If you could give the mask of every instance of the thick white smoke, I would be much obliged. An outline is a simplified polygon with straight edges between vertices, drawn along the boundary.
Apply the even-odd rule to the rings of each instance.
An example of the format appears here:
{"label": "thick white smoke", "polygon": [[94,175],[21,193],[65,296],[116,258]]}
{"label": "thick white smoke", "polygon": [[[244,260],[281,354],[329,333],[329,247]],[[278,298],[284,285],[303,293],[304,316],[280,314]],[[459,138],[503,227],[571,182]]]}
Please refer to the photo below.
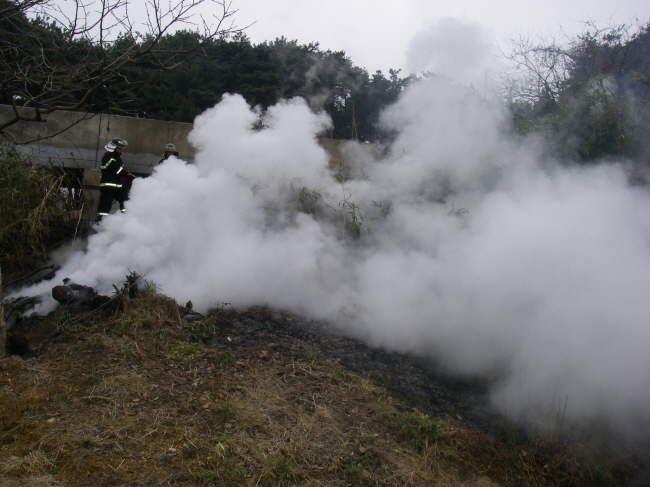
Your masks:
{"label": "thick white smoke", "polygon": [[482,85],[483,79],[489,71],[494,71],[496,56],[490,55],[494,48],[493,43],[485,27],[479,24],[448,17],[431,24],[413,36],[409,43],[408,51],[406,55],[408,72],[434,72],[452,78]]}
{"label": "thick white smoke", "polygon": [[[325,319],[374,345],[431,356],[455,373],[500,378],[491,395],[496,406],[510,415],[538,419],[554,414],[558,397],[569,401],[569,415],[576,420],[603,419],[609,424],[645,436],[650,420],[650,298],[650,193],[647,188],[629,186],[622,168],[614,165],[569,168],[540,160],[533,145],[508,139],[505,110],[464,89],[433,79],[413,84],[384,116],[384,123],[400,132],[388,155],[376,160],[351,142],[347,150],[350,172],[359,176],[341,184],[331,175],[326,154],[315,139],[329,122],[324,115],[314,115],[301,99],[276,105],[259,131],[259,114],[235,94],[198,117],[189,139],[198,149],[195,165],[172,159],[157,167],[150,178],[135,181],[127,213],[108,216],[89,240],[87,253],[72,253],[58,275],[107,293],[133,269],[180,302],[190,299],[202,311],[221,301],[237,306],[267,304]],[[344,235],[343,224],[354,213],[363,215],[360,239]],[[296,210],[307,194],[316,208],[312,213]],[[50,282],[24,293],[49,292]]]}

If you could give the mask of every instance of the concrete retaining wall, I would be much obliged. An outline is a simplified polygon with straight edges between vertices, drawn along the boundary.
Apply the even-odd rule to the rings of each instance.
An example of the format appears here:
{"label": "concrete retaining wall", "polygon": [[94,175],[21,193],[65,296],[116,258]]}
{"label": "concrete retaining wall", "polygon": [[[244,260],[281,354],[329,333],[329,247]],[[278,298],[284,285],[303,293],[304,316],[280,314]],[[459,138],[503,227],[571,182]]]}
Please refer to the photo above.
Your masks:
{"label": "concrete retaining wall", "polygon": [[[174,143],[182,159],[192,162],[196,153],[195,148],[186,139],[194,124],[171,122],[103,114],[87,114],[79,112],[55,112],[46,116],[44,122],[19,122],[8,129],[13,142],[22,143],[29,140],[44,138],[38,141],[16,146],[20,151],[30,156],[33,161],[39,163],[51,163],[84,170],[84,185],[85,191],[84,218],[93,218],[98,200],[99,169],[106,144],[116,136],[121,137],[128,141],[128,146],[121,156],[128,171],[141,175],[149,175],[160,159],[166,144],[170,142]],[[335,168],[343,165],[342,145],[344,141],[322,138],[317,141],[330,155],[330,165]],[[4,121],[13,117],[13,108],[6,105],[0,105],[0,120]]]}
{"label": "concrete retaining wall", "polygon": [[[183,160],[192,161],[196,150],[187,142],[187,137],[194,124],[153,120],[102,114],[86,114],[79,112],[55,112],[46,116],[46,122],[19,122],[8,129],[13,139],[18,143],[54,134],[54,137],[19,146],[19,150],[29,155],[36,162],[45,163],[55,160],[57,165],[79,168],[99,169],[105,145],[116,136],[124,138],[129,144],[123,155],[125,166],[132,172],[148,175],[160,159],[167,143],[174,142]],[[13,116],[12,107],[0,104],[0,120],[7,120]]]}
{"label": "concrete retaining wall", "polygon": [[[79,112],[55,112],[46,116],[45,122],[19,122],[8,129],[14,141],[20,143],[54,134],[51,138],[18,146],[21,151],[31,156],[35,162],[46,163],[53,161],[58,165],[75,168],[99,169],[105,145],[116,136],[124,138],[129,144],[122,157],[128,170],[141,174],[149,174],[161,158],[166,144],[171,142],[176,145],[181,158],[190,162],[194,159],[196,151],[186,138],[194,125],[189,123],[171,122],[103,114],[87,114]],[[318,143],[329,152],[331,164],[341,164],[340,140],[321,138]],[[0,120],[4,121],[13,117],[13,108],[6,105],[0,105]]]}

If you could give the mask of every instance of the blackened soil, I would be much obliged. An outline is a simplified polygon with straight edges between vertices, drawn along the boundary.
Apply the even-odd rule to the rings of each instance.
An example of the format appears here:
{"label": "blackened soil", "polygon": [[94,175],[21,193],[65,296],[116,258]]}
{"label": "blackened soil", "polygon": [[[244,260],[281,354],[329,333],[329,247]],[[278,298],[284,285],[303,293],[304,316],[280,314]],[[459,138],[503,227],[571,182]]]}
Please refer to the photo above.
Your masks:
{"label": "blackened soil", "polygon": [[[203,331],[209,334],[208,345],[218,350],[233,351],[259,346],[287,356],[302,357],[306,354],[314,354],[314,358],[322,358],[340,363],[344,367],[369,379],[375,384],[384,388],[406,408],[416,408],[434,417],[450,418],[468,429],[483,432],[497,440],[509,440],[499,443],[507,449],[513,441],[525,444],[530,440],[521,429],[515,428],[502,417],[489,409],[487,401],[488,383],[451,377],[427,360],[370,347],[353,338],[342,336],[326,324],[285,312],[260,307],[241,311],[226,308],[213,314],[215,321],[213,326]],[[18,324],[9,336],[24,338],[27,355],[37,356],[44,345],[61,334],[47,317],[31,317]],[[639,475],[630,482],[611,484],[632,487],[648,486],[648,454],[630,456],[621,453],[621,478],[629,479],[631,475]],[[192,314],[190,303],[185,307],[178,307],[180,315],[186,318],[200,318],[200,315]],[[69,307],[68,312],[82,312]],[[208,320],[201,320],[195,327]]]}
{"label": "blackened soil", "polygon": [[[448,418],[468,429],[484,433],[506,445],[541,445],[523,425],[516,424],[489,407],[487,396],[489,383],[479,380],[471,380],[450,376],[429,360],[370,347],[359,341],[336,333],[331,326],[285,312],[263,308],[254,308],[243,312],[221,310],[217,315],[217,327],[208,344],[217,349],[233,351],[251,346],[262,345],[284,354],[317,353],[323,358],[340,363],[344,367],[367,378],[385,389],[407,408],[416,408],[432,417]],[[593,445],[581,445],[580,452],[572,448],[573,454],[586,460],[603,455],[625,472],[626,481],[620,484],[629,487],[650,487],[650,445],[629,445],[610,431],[605,442],[598,441]],[[557,443],[545,443],[548,449],[563,448],[561,440]]]}
{"label": "blackened soil", "polygon": [[328,325],[288,313],[262,308],[254,308],[243,313],[221,311],[215,334],[209,342],[210,346],[220,349],[234,351],[240,348],[258,344],[264,345],[283,353],[293,353],[318,350],[321,357],[339,363],[347,369],[364,376],[388,391],[406,407],[417,408],[433,417],[448,417],[467,427],[498,436],[504,431],[504,419],[487,407],[487,384],[478,380],[474,381],[448,376],[432,363],[420,358],[369,347],[357,340],[337,334]]}

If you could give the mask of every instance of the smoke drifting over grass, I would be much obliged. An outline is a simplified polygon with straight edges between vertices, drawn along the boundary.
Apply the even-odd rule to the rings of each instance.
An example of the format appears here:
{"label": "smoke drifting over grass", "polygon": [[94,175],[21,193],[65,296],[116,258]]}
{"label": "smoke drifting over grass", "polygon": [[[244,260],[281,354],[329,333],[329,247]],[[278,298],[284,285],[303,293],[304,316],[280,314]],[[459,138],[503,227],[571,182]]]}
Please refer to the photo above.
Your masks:
{"label": "smoke drifting over grass", "polygon": [[[387,154],[376,160],[364,145],[347,145],[348,173],[359,176],[339,183],[315,137],[330,123],[324,115],[314,115],[302,100],[287,101],[273,108],[259,131],[259,114],[235,94],[198,117],[189,139],[199,149],[194,166],[173,158],[156,168],[151,177],[134,182],[128,213],[108,216],[89,240],[88,250],[68,256],[59,275],[108,293],[132,269],[161,286],[163,292],[182,302],[190,298],[201,311],[223,301],[237,306],[267,304],[331,321],[341,329],[376,346],[433,357],[453,373],[497,378],[491,397],[496,407],[510,415],[542,422],[568,399],[567,420],[584,421],[599,419],[638,438],[647,435],[650,418],[650,326],[650,194],[647,188],[630,186],[621,166],[566,167],[540,158],[534,144],[508,138],[506,111],[469,91],[432,78],[410,86],[396,105],[385,113],[384,123],[400,133]],[[50,282],[29,292],[49,292]]]}

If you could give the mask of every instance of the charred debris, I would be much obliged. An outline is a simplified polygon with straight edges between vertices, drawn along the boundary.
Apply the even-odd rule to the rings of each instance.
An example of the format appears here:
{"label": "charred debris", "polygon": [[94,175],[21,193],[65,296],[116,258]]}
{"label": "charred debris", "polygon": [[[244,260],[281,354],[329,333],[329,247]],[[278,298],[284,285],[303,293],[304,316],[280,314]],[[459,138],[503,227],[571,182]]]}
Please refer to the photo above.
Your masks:
{"label": "charred debris", "polygon": [[[106,317],[126,310],[131,300],[142,296],[145,291],[141,288],[142,277],[135,272],[131,272],[120,287],[113,285],[114,291],[112,295],[101,295],[92,287],[76,283],[67,278],[62,279],[62,284],[52,286],[51,292],[52,298],[60,304],[56,311],[68,317],[75,317],[76,321],[81,321],[85,318]],[[7,329],[7,351],[8,355],[33,356],[47,338],[52,338],[61,333],[61,330],[53,330],[51,336],[47,337],[33,333],[35,324],[47,318],[33,313],[41,302],[41,296],[21,296],[7,299],[3,302]],[[33,272],[23,278],[12,281],[7,286],[23,281],[36,282],[53,279],[59,267],[51,265]],[[188,323],[203,319],[203,315],[193,310],[191,300],[184,306],[178,306],[178,315]]]}

